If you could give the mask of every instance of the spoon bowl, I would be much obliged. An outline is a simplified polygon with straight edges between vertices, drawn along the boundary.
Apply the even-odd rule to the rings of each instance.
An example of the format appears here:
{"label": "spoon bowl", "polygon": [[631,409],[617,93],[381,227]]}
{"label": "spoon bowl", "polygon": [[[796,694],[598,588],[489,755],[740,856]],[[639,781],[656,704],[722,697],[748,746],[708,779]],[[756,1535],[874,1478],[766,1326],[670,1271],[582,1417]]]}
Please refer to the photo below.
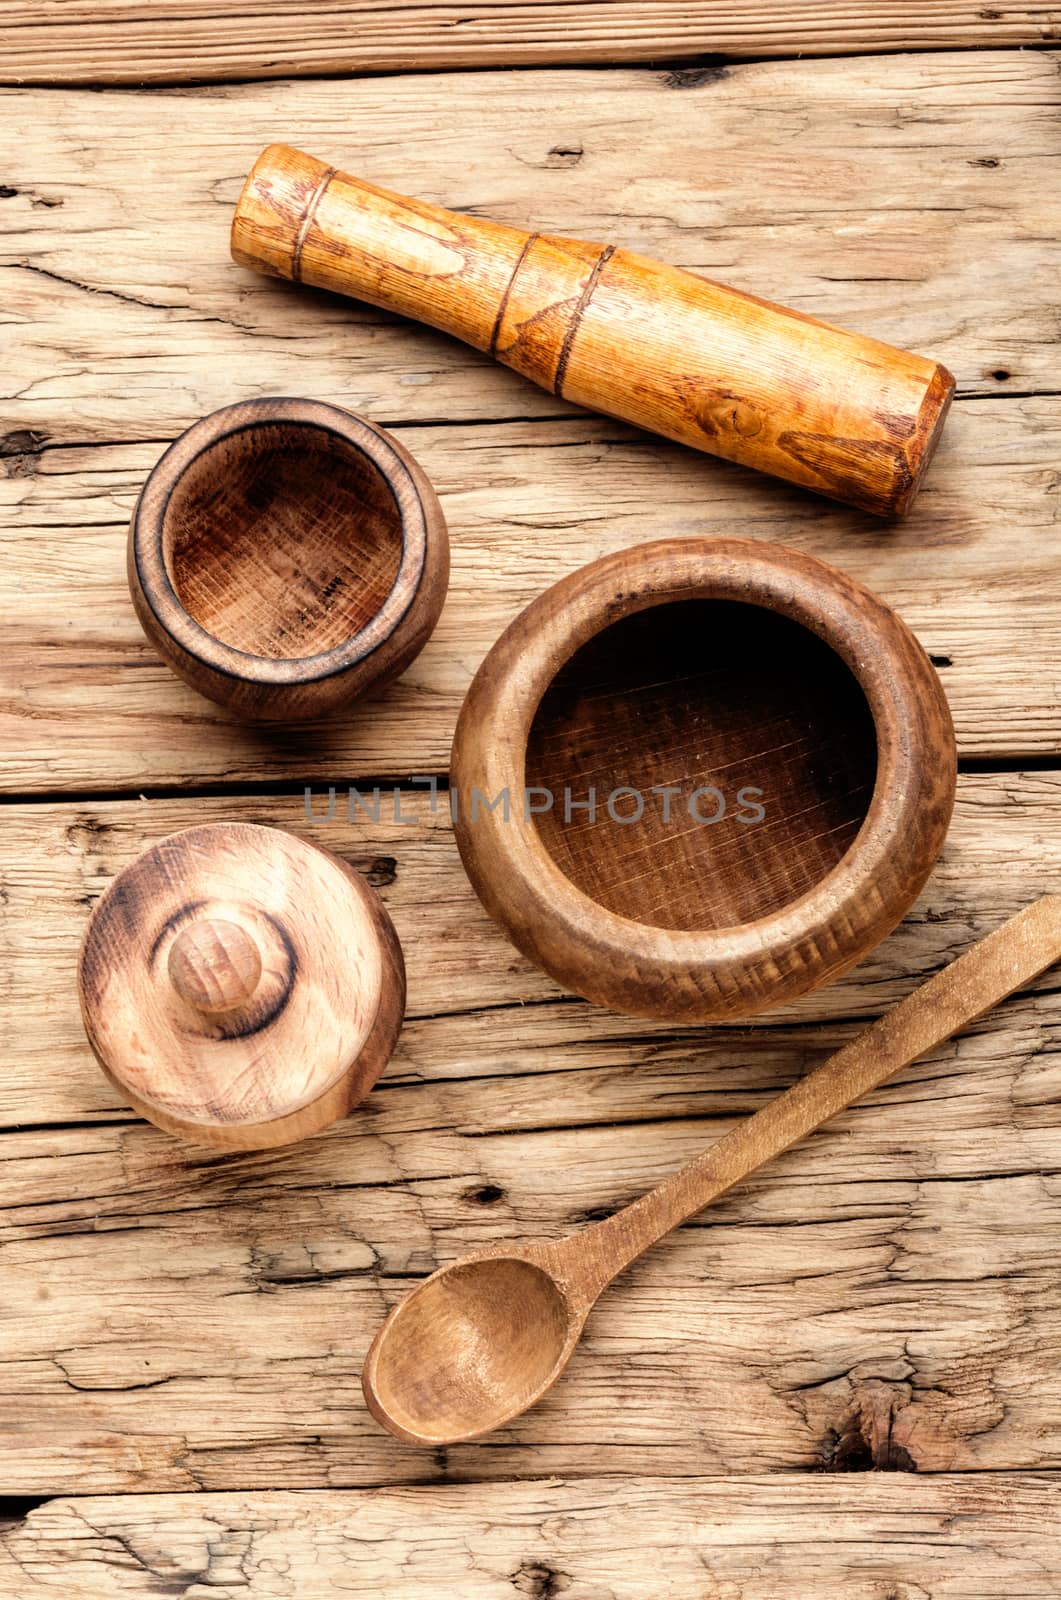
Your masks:
{"label": "spoon bowl", "polygon": [[576,1309],[562,1283],[537,1262],[509,1253],[459,1261],[433,1274],[396,1308],[376,1337],[364,1366],[363,1385],[368,1408],[391,1432],[410,1443],[429,1446],[464,1441],[502,1426],[534,1404],[561,1374],[579,1338],[586,1311]]}

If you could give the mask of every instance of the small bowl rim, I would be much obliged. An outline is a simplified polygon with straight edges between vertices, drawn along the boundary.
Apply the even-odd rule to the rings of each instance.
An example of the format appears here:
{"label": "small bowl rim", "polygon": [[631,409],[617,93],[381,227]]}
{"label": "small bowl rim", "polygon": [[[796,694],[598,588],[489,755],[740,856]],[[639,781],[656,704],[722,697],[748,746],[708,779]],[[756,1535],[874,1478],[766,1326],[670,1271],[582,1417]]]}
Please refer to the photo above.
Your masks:
{"label": "small bowl rim", "polygon": [[[426,572],[428,552],[427,515],[412,471],[386,433],[366,418],[328,402],[277,395],[236,402],[202,416],[169,445],[145,480],[132,515],[130,548],[139,589],[156,622],[188,656],[208,670],[245,683],[286,685],[316,683],[346,672],[366,661],[393,636],[414,603]],[[306,656],[281,658],[253,653],[228,644],[206,629],[184,606],[172,582],[163,555],[164,522],[170,500],[184,473],[201,454],[243,431],[287,424],[301,425],[336,438],[369,459],[387,484],[398,514],[402,545],[398,571],[382,606],[364,627],[333,648]]]}
{"label": "small bowl rim", "polygon": [[[630,999],[693,970],[727,973],[772,962],[781,999],[767,998],[758,1009],[768,1009],[834,978],[867,954],[908,912],[939,856],[953,804],[957,762],[949,710],[937,675],[916,638],[892,609],[858,581],[812,555],[767,541],[693,536],[629,547],[581,567],[538,596],[509,626],[482,663],[461,710],[453,743],[452,780],[458,796],[455,830],[462,859],[478,895],[520,949],[560,982],[589,998],[632,1014],[673,1015],[653,1005],[642,1011]],[[493,796],[506,785],[523,800],[528,735],[547,687],[583,644],[626,616],[653,606],[696,598],[735,600],[782,612],[817,634],[851,670],[867,702],[877,738],[877,770],[872,795],[857,835],[839,860],[813,887],[771,914],[726,928],[670,929],[611,911],[573,882],[549,853],[532,817],[513,804],[508,821],[485,807],[473,825],[466,812],[472,787]],[[826,976],[794,972],[804,964],[794,950],[846,921],[844,948],[828,939]],[[929,797],[943,803],[923,854],[913,851],[911,822]],[[636,944],[636,975],[596,982],[594,971],[613,961],[629,963]],[[536,942],[542,924],[560,936],[564,959],[545,960]],[[928,702],[942,714],[943,739],[934,746],[927,732]],[[698,1008],[691,1002],[689,1017],[729,1014],[722,1007]],[[595,962],[577,954],[591,935]],[[903,734],[882,742],[882,727]]]}

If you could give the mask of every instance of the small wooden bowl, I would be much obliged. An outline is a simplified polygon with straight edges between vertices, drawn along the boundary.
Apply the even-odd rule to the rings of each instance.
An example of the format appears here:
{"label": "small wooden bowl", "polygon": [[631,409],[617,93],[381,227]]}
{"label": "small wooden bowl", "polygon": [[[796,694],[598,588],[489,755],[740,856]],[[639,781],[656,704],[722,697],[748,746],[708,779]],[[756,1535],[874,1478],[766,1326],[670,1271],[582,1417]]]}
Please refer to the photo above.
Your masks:
{"label": "small wooden bowl", "polygon": [[400,673],[422,649],[438,620],[448,581],[448,543],[443,515],[429,481],[411,456],[383,430],[333,405],[281,397],[234,404],[199,420],[171,445],[145,482],[129,528],[128,569],[132,600],[146,634],[173,669],[195,689],[250,720],[303,721],[322,716]]}
{"label": "small wooden bowl", "polygon": [[102,1069],[127,1100],[155,1125],[196,1143],[236,1149],[266,1149],[307,1137],[345,1115],[367,1095],[390,1058],[401,1025],[405,998],[404,964],[397,936],[382,902],[361,876],[336,855],[278,829],[243,823],[220,823],[187,829],[150,848],[112,882],[91,914],[80,955],[79,986],[85,1030]]}
{"label": "small wooden bowl", "polygon": [[756,541],[684,539],[650,544],[604,558],[560,581],[517,618],[483,662],[461,711],[451,759],[460,852],[477,894],[520,949],[570,990],[620,1011],[682,1021],[721,1020],[770,1009],[836,977],[865,955],[899,922],[918,895],[943,844],[955,796],[956,754],[950,714],[937,675],[910,631],[883,603],[854,580],[808,555]]}

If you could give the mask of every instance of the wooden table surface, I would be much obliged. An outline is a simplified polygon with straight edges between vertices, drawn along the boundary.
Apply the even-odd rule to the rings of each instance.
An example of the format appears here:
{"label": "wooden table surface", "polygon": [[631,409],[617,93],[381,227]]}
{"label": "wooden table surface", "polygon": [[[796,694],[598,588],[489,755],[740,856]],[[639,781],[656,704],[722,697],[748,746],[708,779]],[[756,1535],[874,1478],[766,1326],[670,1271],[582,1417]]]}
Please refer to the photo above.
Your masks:
{"label": "wooden table surface", "polygon": [[[1061,877],[1061,15],[1056,4],[844,0],[459,4],[195,0],[13,0],[0,44],[0,539],[3,807],[0,837],[0,1516],[0,1596],[397,1597],[401,1600],[984,1600],[1061,1597],[1061,974],[1055,972],[740,1188],[630,1271],[600,1305],[566,1379],[538,1409],[486,1442],[426,1454],[397,1444],[364,1412],[357,1375],[372,1332],[414,1278],[480,1244],[560,1234],[632,1197],[777,1092],[925,975]],[[505,623],[549,582],[599,554],[659,535],[714,532],[778,539],[833,559],[897,605],[937,662],[956,717],[962,765],[955,823],[941,864],[905,925],[844,982],[754,1026],[696,1031],[625,1019],[572,999],[517,956],[475,901],[444,817],[414,778],[444,774],[455,715],[474,668]],[[276,138],[425,199],[636,248],[944,360],[960,394],[916,510],[894,527],[573,409],[445,338],[362,307],[235,269],[226,251],[230,211],[253,156]],[[408,952],[410,1012],[394,1061],[366,1107],[322,1137],[266,1155],[219,1155],[180,1145],[134,1117],[92,1063],[78,1020],[74,966],[85,915],[107,882],[150,842],[191,823],[235,816],[288,826],[345,854],[381,889]],[[275,392],[334,400],[392,428],[434,478],[451,528],[452,591],[432,644],[384,698],[309,730],[249,731],[184,688],[152,655],[135,622],[124,579],[124,529],[140,483],[168,441],[205,411]],[[345,815],[348,785],[386,790],[379,821]]]}

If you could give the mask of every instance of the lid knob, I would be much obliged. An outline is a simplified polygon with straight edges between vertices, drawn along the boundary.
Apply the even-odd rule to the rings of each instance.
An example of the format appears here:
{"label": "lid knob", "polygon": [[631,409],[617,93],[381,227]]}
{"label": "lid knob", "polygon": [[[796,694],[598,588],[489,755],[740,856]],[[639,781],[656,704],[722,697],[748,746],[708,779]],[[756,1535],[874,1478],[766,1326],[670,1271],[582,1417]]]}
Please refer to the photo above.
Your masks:
{"label": "lid knob", "polygon": [[246,1004],[256,992],[262,973],[261,954],[253,938],[240,926],[227,920],[204,918],[191,923],[173,940],[168,959],[168,975],[181,998],[195,1009],[208,1014],[224,1013]]}

